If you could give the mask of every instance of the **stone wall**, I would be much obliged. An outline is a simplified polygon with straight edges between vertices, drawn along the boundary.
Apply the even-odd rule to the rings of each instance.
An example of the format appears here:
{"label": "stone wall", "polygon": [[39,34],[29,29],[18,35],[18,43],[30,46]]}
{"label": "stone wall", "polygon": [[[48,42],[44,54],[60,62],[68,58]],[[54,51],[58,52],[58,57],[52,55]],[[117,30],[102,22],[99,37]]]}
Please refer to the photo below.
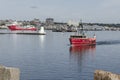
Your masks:
{"label": "stone wall", "polygon": [[94,74],[94,80],[120,80],[120,75],[118,74],[116,74],[109,72],[101,70],[96,70]]}
{"label": "stone wall", "polygon": [[20,70],[17,68],[7,67],[0,65],[0,80],[20,80]]}

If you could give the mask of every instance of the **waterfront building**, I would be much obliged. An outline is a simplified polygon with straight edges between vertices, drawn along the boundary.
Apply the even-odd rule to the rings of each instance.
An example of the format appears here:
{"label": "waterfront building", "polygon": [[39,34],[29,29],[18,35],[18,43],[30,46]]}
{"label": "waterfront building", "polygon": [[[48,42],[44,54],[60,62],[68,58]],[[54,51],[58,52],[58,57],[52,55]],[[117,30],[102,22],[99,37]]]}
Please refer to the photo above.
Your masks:
{"label": "waterfront building", "polygon": [[52,18],[47,18],[46,21],[46,25],[54,25],[54,19]]}

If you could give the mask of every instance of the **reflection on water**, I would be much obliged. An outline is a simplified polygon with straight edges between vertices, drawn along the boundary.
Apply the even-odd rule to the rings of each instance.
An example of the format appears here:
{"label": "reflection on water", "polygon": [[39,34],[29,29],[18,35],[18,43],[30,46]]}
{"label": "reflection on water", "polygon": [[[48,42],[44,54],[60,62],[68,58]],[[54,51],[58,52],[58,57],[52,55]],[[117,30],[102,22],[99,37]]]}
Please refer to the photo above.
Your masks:
{"label": "reflection on water", "polygon": [[45,36],[44,35],[40,35],[39,38],[40,38],[40,42],[43,43],[44,43]]}
{"label": "reflection on water", "polygon": [[83,54],[89,52],[94,52],[96,47],[95,45],[89,46],[91,45],[87,46],[71,46],[70,49],[70,53],[73,54],[78,54],[76,55],[80,54]]}
{"label": "reflection on water", "polygon": [[[90,46],[71,46],[69,49],[70,53],[70,57],[71,63],[78,66],[78,71],[81,72],[85,69],[82,68],[85,68],[86,64],[87,65],[93,61],[94,61],[94,55],[96,48],[96,46],[94,45]],[[92,64],[90,64],[90,65],[91,65]],[[88,68],[87,67],[87,69],[88,69]]]}
{"label": "reflection on water", "polygon": [[11,38],[12,38],[13,42],[16,43],[18,39],[18,36],[15,34],[13,34]]}
{"label": "reflection on water", "polygon": [[97,45],[111,45],[120,44],[120,40],[108,40],[106,41],[99,41],[98,40]]}
{"label": "reflection on water", "polygon": [[44,47],[45,35],[40,35],[39,38],[41,47]]}

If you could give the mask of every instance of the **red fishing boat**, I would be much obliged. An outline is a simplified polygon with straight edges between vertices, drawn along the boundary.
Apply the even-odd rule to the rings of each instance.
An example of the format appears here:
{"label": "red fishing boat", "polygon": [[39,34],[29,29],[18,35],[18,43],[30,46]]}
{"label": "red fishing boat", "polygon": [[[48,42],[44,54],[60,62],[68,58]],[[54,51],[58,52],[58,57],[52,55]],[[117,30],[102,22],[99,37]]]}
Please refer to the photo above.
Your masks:
{"label": "red fishing boat", "polygon": [[16,23],[14,24],[12,24],[7,27],[12,31],[21,30],[25,30],[36,31],[37,29],[38,28],[32,27],[28,26],[30,27],[23,27],[19,25]]}
{"label": "red fishing boat", "polygon": [[96,38],[95,33],[93,37],[89,37],[87,36],[86,35],[83,30],[83,26],[82,23],[79,23],[79,26],[77,28],[77,33],[75,35],[71,35],[69,39],[70,40],[70,44],[74,46],[88,45],[95,45],[96,43]]}

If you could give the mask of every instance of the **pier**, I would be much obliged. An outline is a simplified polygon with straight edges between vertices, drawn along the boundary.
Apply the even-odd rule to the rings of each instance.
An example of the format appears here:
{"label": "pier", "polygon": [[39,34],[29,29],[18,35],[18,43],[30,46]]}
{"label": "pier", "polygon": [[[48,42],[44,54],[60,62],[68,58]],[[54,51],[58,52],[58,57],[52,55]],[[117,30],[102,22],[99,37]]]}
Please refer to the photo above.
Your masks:
{"label": "pier", "polygon": [[11,32],[12,33],[6,32],[2,33],[4,32],[0,32],[1,36],[3,34],[14,34],[27,35],[47,35],[44,33],[34,33],[22,32],[13,33]]}

